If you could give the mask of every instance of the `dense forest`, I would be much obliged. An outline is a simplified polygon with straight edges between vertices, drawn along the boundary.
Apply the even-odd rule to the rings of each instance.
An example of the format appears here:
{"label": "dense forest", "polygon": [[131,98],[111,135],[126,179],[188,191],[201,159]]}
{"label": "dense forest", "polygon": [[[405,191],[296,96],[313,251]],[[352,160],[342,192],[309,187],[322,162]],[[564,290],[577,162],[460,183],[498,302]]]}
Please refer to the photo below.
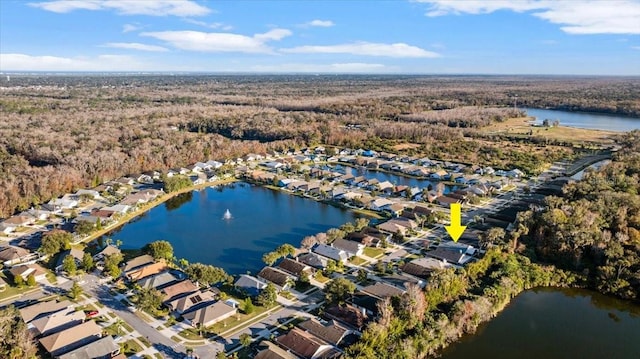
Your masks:
{"label": "dense forest", "polygon": [[554,263],[561,267],[583,273],[590,279],[591,286],[604,293],[609,293],[628,299],[640,300],[640,195],[640,131],[634,131],[625,135],[620,142],[623,146],[612,162],[601,170],[587,173],[582,181],[571,183],[564,187],[564,197],[547,197],[544,210],[522,213],[523,225],[529,228],[529,232],[517,249],[536,260]]}
{"label": "dense forest", "polygon": [[[518,140],[482,133],[481,128],[490,123],[524,115],[513,105],[574,109],[634,115],[640,115],[639,80],[623,78],[349,76],[14,76],[0,88],[0,218],[69,191],[126,175],[154,169],[162,170],[206,159],[229,159],[252,152],[257,153],[320,144],[419,153],[439,159],[478,163],[503,168],[518,167],[529,173],[537,173],[546,162],[571,155],[575,149],[571,144]],[[418,146],[396,147],[408,142]]]}

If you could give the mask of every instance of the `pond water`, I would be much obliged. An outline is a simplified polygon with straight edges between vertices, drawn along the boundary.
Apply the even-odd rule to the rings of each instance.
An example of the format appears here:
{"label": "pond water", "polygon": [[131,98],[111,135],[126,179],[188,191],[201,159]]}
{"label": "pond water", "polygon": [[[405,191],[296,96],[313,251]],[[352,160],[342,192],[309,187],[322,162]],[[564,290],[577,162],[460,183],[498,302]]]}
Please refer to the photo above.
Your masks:
{"label": "pond water", "polygon": [[[355,213],[307,199],[244,183],[238,183],[233,185],[205,189],[182,194],[152,209],[140,217],[108,235],[110,238],[122,240],[124,249],[140,248],[150,242],[161,239],[167,240],[173,245],[176,257],[221,267],[231,274],[240,274],[249,271],[256,274],[264,265],[261,259],[263,254],[273,250],[284,242],[297,246],[304,237],[328,230],[355,219]],[[231,219],[223,219],[227,208],[231,215]]]}
{"label": "pond water", "polygon": [[514,299],[503,312],[494,319],[479,328],[475,335],[466,336],[443,352],[442,359],[490,358],[495,359],[564,359],[569,358],[592,359],[623,359],[640,358],[640,305],[605,296],[591,291],[572,289],[546,288],[526,291]]}
{"label": "pond water", "polygon": [[524,108],[528,115],[537,118],[533,123],[542,124],[545,119],[549,119],[552,122],[557,119],[561,126],[612,131],[623,132],[631,131],[636,129],[640,129],[640,118],[628,117],[605,114],[601,114],[577,112],[528,108]]}

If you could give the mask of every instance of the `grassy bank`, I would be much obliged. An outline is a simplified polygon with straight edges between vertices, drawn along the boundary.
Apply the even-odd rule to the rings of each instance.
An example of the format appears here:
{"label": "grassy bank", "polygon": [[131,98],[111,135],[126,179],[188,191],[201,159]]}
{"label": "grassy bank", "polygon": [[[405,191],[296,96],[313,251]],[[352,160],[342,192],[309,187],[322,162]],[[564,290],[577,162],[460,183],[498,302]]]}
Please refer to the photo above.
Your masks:
{"label": "grassy bank", "polygon": [[200,185],[192,186],[173,192],[164,194],[152,201],[139,206],[135,211],[128,213],[117,220],[117,222],[95,232],[79,241],[78,243],[86,243],[96,239],[106,234],[107,234],[159,205],[178,195],[200,189],[237,182],[238,180],[234,178],[230,178],[213,182],[208,182]]}

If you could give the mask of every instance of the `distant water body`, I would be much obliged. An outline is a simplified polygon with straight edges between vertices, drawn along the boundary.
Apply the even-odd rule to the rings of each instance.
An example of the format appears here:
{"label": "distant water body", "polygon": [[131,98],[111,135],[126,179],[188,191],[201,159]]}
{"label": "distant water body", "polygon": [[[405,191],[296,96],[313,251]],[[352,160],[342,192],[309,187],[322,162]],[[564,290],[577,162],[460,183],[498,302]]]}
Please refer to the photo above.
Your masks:
{"label": "distant water body", "polygon": [[573,289],[545,288],[526,291],[514,298],[507,308],[494,319],[479,328],[476,334],[465,336],[444,351],[441,359],[459,359],[480,358],[503,359],[566,359],[570,358],[583,359],[625,359],[640,358],[640,305],[605,296],[592,291]]}
{"label": "distant water body", "polygon": [[[355,213],[304,198],[244,183],[238,183],[233,185],[215,188],[208,188],[179,195],[152,209],[134,221],[107,235],[115,240],[120,238],[125,249],[140,248],[152,241],[163,239],[169,241],[173,245],[176,257],[221,267],[232,274],[255,273],[264,266],[261,259],[263,254],[273,250],[281,244],[288,243],[298,247],[303,238],[341,225],[355,219]],[[224,215],[228,208],[231,215],[230,219],[224,219]]]}
{"label": "distant water body", "polygon": [[619,116],[606,114],[600,114],[580,112],[573,112],[557,110],[552,110],[528,108],[524,108],[528,115],[536,118],[535,123],[541,125],[546,118],[552,122],[557,119],[562,126],[588,129],[592,129],[621,132],[631,131],[636,129],[640,129],[640,118]]}

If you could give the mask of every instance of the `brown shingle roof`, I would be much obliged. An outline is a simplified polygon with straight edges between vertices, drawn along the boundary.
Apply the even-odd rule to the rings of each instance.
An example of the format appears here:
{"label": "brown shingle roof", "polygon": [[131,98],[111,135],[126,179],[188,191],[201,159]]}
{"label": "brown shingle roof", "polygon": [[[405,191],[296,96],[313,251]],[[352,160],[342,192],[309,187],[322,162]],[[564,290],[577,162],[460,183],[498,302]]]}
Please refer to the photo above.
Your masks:
{"label": "brown shingle roof", "polygon": [[82,322],[85,318],[84,312],[80,311],[74,311],[70,312],[66,311],[60,311],[34,320],[31,324],[33,325],[38,335],[48,335],[56,331],[60,331],[60,330]]}
{"label": "brown shingle roof", "polygon": [[320,339],[311,334],[304,331],[298,328],[294,328],[286,334],[279,336],[275,340],[279,345],[304,358],[314,358],[318,356],[318,354],[330,348],[329,346]]}
{"label": "brown shingle roof", "polygon": [[124,273],[134,269],[154,262],[154,258],[150,255],[141,255],[143,256],[139,256],[132,259],[127,262],[123,269]]}
{"label": "brown shingle roof", "polygon": [[39,340],[43,347],[50,353],[58,351],[63,348],[67,347],[71,348],[78,343],[87,342],[83,339],[94,336],[99,336],[103,329],[97,325],[95,321],[91,320],[78,325],[45,337]]}
{"label": "brown shingle roof", "polygon": [[389,297],[397,296],[401,296],[404,292],[404,291],[394,286],[379,282],[365,287],[360,291],[382,299]]}
{"label": "brown shingle roof", "polygon": [[201,324],[206,326],[213,322],[216,322],[236,313],[237,309],[223,302],[219,301],[200,309],[184,314],[184,318],[188,320],[195,326]]}
{"label": "brown shingle roof", "polygon": [[6,246],[4,247],[0,247],[0,261],[9,261],[19,259],[23,257],[27,256],[31,253],[29,251],[23,248],[14,246]]}
{"label": "brown shingle roof", "polygon": [[190,280],[184,280],[182,281],[168,286],[160,291],[165,295],[165,300],[170,300],[178,296],[194,292],[199,288]]}
{"label": "brown shingle roof", "polygon": [[262,341],[258,347],[262,349],[255,357],[255,359],[298,359],[299,357],[285,350],[270,342],[266,341]]}
{"label": "brown shingle roof", "polygon": [[281,287],[282,287],[286,284],[289,277],[286,273],[282,272],[271,267],[265,267],[259,272],[258,277],[259,277],[271,282]]}
{"label": "brown shingle roof", "polygon": [[337,305],[333,305],[325,309],[324,316],[330,319],[338,320],[353,327],[357,329],[362,329],[367,321],[367,315],[355,307],[351,305],[347,305],[341,306]]}
{"label": "brown shingle roof", "polygon": [[157,263],[152,263],[132,270],[126,273],[127,277],[132,281],[136,281],[144,278],[161,272],[167,268],[167,265],[163,262],[155,262]]}
{"label": "brown shingle roof", "polygon": [[41,302],[32,305],[27,307],[21,308],[19,311],[21,316],[25,323],[28,323],[33,320],[37,318],[42,316],[60,311],[69,307],[73,304],[70,301],[66,300],[59,302],[52,300],[51,301]]}
{"label": "brown shingle roof", "polygon": [[340,325],[334,321],[329,322],[325,325],[314,318],[312,318],[297,325],[301,328],[323,340],[329,343],[337,346],[347,333],[348,329]]}
{"label": "brown shingle roof", "polygon": [[166,303],[171,309],[176,311],[183,312],[197,305],[212,301],[215,299],[215,295],[210,291],[205,291],[201,292],[200,291],[196,292],[193,292],[190,294],[183,296]]}
{"label": "brown shingle roof", "polygon": [[285,258],[279,263],[278,268],[295,275],[300,276],[305,270],[309,271],[309,267],[305,264],[289,258]]}

